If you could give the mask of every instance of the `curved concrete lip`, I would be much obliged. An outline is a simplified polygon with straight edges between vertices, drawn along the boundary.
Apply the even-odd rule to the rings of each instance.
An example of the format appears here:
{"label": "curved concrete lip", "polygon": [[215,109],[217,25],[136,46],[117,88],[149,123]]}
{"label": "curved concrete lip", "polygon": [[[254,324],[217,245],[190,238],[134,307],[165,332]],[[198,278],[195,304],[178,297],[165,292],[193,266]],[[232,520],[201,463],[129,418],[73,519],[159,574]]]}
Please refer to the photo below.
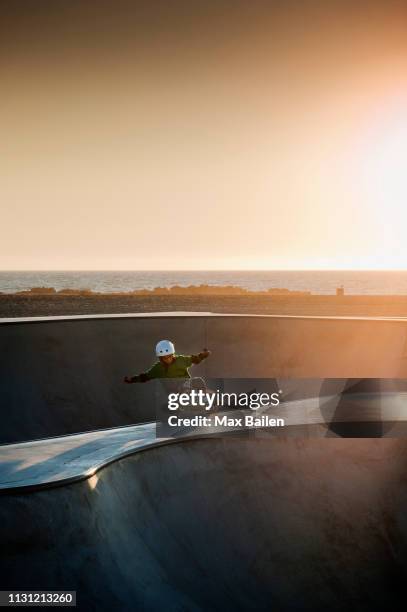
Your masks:
{"label": "curved concrete lip", "polygon": [[57,437],[15,444],[0,445],[0,493],[36,490],[67,484],[92,477],[96,472],[111,463],[133,453],[173,442],[180,441],[176,439],[155,438],[156,423],[141,424]]}
{"label": "curved concrete lip", "polygon": [[104,467],[129,455],[168,444],[181,443],[187,439],[200,439],[213,436],[214,432],[196,431],[181,437],[156,438],[156,422],[95,431],[21,443],[0,445],[0,494],[15,492],[25,492],[64,485],[90,478]]}
{"label": "curved concrete lip", "polygon": [[252,313],[227,313],[183,311],[160,311],[154,312],[111,314],[67,315],[55,316],[22,317],[4,318],[0,318],[0,324],[37,323],[41,322],[66,321],[101,319],[105,319],[109,320],[113,319],[144,318],[180,318],[184,317],[211,318],[239,318],[237,317],[250,318],[281,319],[314,320],[326,320],[347,321],[351,320],[360,321],[372,321],[407,322],[407,317],[378,316],[374,317],[360,316],[335,316],[305,315],[258,314]]}
{"label": "curved concrete lip", "polygon": [[[160,446],[221,435],[232,435],[243,432],[262,435],[266,432],[270,436],[292,435],[293,427],[303,427],[302,433],[295,435],[308,438],[307,426],[317,427],[312,436],[325,437],[328,424],[336,422],[383,422],[395,424],[395,431],[389,435],[406,435],[404,429],[398,434],[396,430],[398,425],[402,427],[407,421],[407,393],[389,392],[380,394],[359,393],[352,396],[353,407],[355,402],[362,412],[348,411],[348,407],[337,410],[340,394],[286,402],[277,407],[257,410],[255,414],[284,418],[286,427],[268,428],[261,427],[245,428],[207,428],[199,427],[177,431],[183,435],[172,437],[156,437],[156,422],[151,422],[135,425],[75,434],[20,443],[0,445],[0,493],[24,492],[63,485],[90,478],[105,466],[126,456]],[[234,410],[217,414],[236,416],[254,413],[249,410]]]}

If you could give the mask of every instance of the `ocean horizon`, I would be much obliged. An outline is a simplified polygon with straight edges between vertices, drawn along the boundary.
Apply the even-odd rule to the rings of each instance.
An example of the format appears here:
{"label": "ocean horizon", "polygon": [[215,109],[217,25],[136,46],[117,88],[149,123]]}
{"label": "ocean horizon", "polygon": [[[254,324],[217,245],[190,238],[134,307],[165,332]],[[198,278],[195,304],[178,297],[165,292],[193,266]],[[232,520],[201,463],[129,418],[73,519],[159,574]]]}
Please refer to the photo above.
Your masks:
{"label": "ocean horizon", "polygon": [[102,293],[123,292],[161,287],[200,285],[224,286],[231,285],[254,291],[262,291],[274,288],[282,288],[294,291],[309,291],[315,294],[335,294],[337,287],[344,287],[345,294],[362,295],[407,295],[407,271],[352,271],[346,270],[322,271],[270,270],[236,271],[217,270],[199,271],[161,271],[0,271],[0,292],[9,294],[38,287],[54,288],[58,291],[64,289],[89,290]]}

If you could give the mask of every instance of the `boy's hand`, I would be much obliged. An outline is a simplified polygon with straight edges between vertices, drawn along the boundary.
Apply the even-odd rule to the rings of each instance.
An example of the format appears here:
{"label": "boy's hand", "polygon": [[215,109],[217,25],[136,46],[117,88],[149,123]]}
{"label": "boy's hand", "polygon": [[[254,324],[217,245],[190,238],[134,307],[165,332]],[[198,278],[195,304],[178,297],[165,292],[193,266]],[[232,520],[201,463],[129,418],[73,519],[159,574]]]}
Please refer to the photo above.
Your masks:
{"label": "boy's hand", "polygon": [[210,356],[211,352],[212,351],[210,351],[206,348],[204,348],[202,352],[202,355],[206,356],[205,357],[205,358]]}
{"label": "boy's hand", "polygon": [[123,380],[124,383],[130,384],[134,382],[132,379],[132,377],[126,376],[125,376]]}

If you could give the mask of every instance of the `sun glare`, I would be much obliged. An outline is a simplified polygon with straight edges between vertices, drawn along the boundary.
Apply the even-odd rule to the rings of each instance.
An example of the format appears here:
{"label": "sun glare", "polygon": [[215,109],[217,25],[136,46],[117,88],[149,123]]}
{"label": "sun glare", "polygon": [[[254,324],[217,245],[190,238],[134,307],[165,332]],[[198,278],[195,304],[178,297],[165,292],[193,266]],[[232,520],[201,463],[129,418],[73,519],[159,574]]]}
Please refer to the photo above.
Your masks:
{"label": "sun glare", "polygon": [[382,207],[382,214],[387,216],[389,212],[396,213],[399,218],[394,220],[404,222],[406,218],[407,190],[407,118],[404,106],[402,114],[399,110],[386,116],[381,120],[377,118],[375,126],[371,131],[363,146],[361,164],[361,185],[372,204],[378,204]]}

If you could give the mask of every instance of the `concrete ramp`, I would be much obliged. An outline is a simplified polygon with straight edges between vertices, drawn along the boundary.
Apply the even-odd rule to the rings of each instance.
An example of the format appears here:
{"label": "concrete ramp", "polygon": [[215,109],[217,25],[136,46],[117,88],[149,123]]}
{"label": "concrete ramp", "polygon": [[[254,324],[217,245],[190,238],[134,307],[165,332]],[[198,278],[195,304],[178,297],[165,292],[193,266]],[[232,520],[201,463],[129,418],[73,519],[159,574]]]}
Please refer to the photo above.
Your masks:
{"label": "concrete ramp", "polygon": [[52,489],[23,494],[7,494],[0,499],[0,589],[75,589],[80,610],[141,610],[150,611],[173,610],[274,610],[281,612],[294,610],[343,611],[402,610],[407,576],[407,480],[407,445],[404,439],[364,440],[276,438],[230,438],[195,440],[149,450],[117,461],[86,481]]}
{"label": "concrete ramp", "polygon": [[[407,575],[407,455],[405,387],[395,381],[407,376],[406,320],[334,319],[175,314],[163,316],[83,317],[59,320],[0,322],[0,442],[34,439],[83,431],[82,435],[4,445],[0,449],[0,590],[75,590],[80,611],[222,611],[364,611],[404,610]],[[180,352],[189,353],[209,345],[214,355],[194,372],[209,378],[288,380],[288,402],[277,409],[286,412],[289,426],[277,436],[267,430],[212,438],[154,440],[154,424],[117,428],[151,418],[151,385],[125,386],[121,381],[124,374],[141,370],[149,364],[154,343],[163,336],[174,340]],[[324,379],[314,397],[312,384],[302,402],[296,400],[296,379]],[[390,387],[368,380],[390,378]],[[374,434],[377,438],[342,437]]]}

